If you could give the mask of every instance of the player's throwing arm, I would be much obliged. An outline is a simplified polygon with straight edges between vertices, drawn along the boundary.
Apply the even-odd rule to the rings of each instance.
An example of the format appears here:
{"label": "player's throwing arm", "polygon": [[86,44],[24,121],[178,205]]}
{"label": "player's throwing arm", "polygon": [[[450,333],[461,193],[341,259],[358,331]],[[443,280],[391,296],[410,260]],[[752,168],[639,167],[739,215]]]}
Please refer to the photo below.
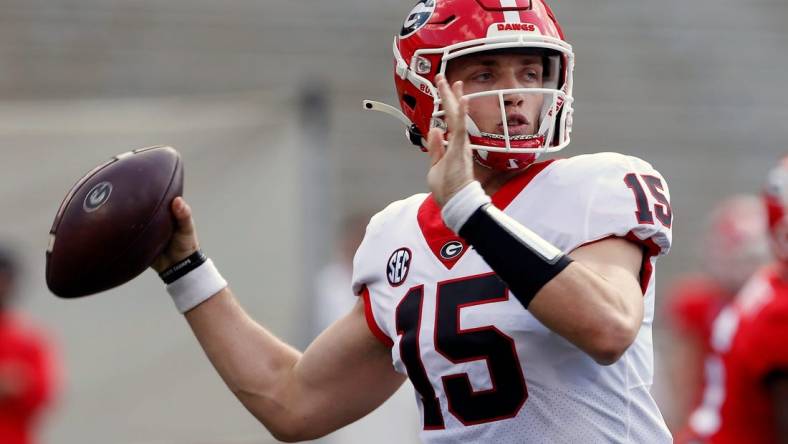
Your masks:
{"label": "player's throwing arm", "polygon": [[[405,378],[393,371],[389,351],[372,336],[364,320],[363,303],[359,302],[354,310],[321,335],[303,354],[281,341],[249,317],[237,302],[228,286],[216,293],[210,286],[203,287],[204,283],[222,280],[215,268],[207,263],[188,274],[192,280],[185,286],[174,290],[171,283],[168,289],[186,318],[207,355],[227,385],[249,411],[277,438],[284,441],[298,441],[318,438],[362,417],[378,406],[400,386]],[[177,221],[176,232],[167,250],[154,267],[159,272],[163,272],[198,251],[199,245],[190,207],[181,197],[173,202],[172,209]]]}

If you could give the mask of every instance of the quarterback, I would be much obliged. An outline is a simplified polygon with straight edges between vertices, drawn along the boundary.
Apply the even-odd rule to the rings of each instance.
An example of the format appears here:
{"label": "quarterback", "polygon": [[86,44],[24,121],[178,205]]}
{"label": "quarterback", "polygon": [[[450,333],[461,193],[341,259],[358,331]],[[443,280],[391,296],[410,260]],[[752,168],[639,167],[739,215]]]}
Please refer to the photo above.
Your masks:
{"label": "quarterback", "polygon": [[190,209],[183,199],[174,200],[173,211],[179,226],[168,248],[153,267],[167,277],[168,289],[216,369],[244,406],[280,441],[314,440],[362,417],[384,402],[407,377],[415,385],[424,443],[481,443],[670,442],[671,437],[649,392],[653,370],[651,331],[654,311],[654,269],[657,258],[670,250],[672,217],[666,180],[645,161],[613,152],[537,162],[541,154],[558,151],[569,144],[572,123],[574,54],[550,8],[541,0],[420,0],[407,16],[394,42],[395,82],[401,110],[375,102],[365,102],[365,108],[390,113],[406,125],[408,140],[429,153],[428,194],[419,194],[391,204],[372,218],[354,260],[353,291],[360,297],[352,312],[330,327],[302,353],[286,345],[246,315],[215,266],[200,250]]}

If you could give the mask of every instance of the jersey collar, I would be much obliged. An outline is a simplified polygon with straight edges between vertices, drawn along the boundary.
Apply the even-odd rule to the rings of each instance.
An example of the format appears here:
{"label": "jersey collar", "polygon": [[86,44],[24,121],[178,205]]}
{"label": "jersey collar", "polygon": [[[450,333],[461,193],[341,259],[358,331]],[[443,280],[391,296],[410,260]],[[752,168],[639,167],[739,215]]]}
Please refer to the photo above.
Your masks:
{"label": "jersey collar", "polygon": [[[444,265],[447,269],[451,269],[464,255],[468,248],[467,242],[458,236],[444,224],[441,214],[441,210],[431,193],[423,202],[418,211],[417,217],[418,223],[425,240],[436,259]],[[521,174],[514,177],[504,184],[492,197],[492,203],[502,211],[509,205],[536,176],[556,159],[551,159],[546,161],[535,163],[530,166]],[[446,257],[440,253],[449,242],[459,242],[462,246],[460,253],[452,257]]]}

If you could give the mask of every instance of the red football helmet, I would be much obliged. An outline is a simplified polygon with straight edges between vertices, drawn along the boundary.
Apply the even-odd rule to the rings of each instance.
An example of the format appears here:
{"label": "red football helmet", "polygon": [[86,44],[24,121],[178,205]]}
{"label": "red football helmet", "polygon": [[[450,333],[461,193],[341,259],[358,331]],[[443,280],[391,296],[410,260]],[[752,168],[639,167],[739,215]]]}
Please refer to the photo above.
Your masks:
{"label": "red football helmet", "polygon": [[769,244],[765,212],[762,204],[756,196],[736,195],[725,200],[717,205],[708,220],[703,245],[704,268],[719,284],[735,294],[750,276],[770,259]]}
{"label": "red football helmet", "polygon": [[778,165],[769,172],[763,194],[767,212],[769,229],[773,250],[778,259],[788,262],[788,156],[782,158]]}
{"label": "red football helmet", "polygon": [[[561,150],[570,143],[573,108],[572,86],[573,82],[574,56],[571,46],[565,42],[561,28],[547,4],[542,0],[419,0],[407,17],[393,45],[396,89],[402,112],[390,106],[370,101],[363,102],[367,109],[382,111],[397,117],[405,123],[410,141],[424,150],[429,129],[433,127],[445,128],[440,98],[435,82],[436,75],[445,73],[448,62],[459,57],[486,51],[523,51],[541,55],[544,63],[544,75],[542,88],[498,89],[465,95],[471,99],[486,96],[498,96],[501,110],[502,130],[500,134],[480,131],[477,123],[467,116],[468,132],[475,159],[479,163],[490,168],[509,171],[523,169],[533,162],[541,153]],[[541,113],[535,134],[510,134],[503,97],[512,94],[538,94],[544,97]]]}

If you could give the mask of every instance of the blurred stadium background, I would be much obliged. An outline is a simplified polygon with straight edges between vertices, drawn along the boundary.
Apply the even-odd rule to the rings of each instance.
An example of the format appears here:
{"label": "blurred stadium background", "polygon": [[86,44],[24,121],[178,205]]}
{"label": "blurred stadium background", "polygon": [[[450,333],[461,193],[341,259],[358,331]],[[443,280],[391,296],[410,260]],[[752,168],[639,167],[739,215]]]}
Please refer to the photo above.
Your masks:
{"label": "blurred stadium background", "polygon": [[[425,189],[426,158],[408,145],[396,120],[361,110],[361,99],[374,98],[394,103],[390,43],[413,1],[327,0],[122,1],[118,0],[0,0],[0,242],[10,242],[23,257],[26,268],[19,305],[56,337],[64,363],[64,388],[56,409],[45,419],[41,436],[46,443],[220,443],[265,442],[267,434],[222,385],[152,272],[108,294],[79,301],[60,301],[47,292],[42,274],[50,224],[64,192],[89,168],[115,154],[140,147],[167,143],[181,150],[187,164],[186,194],[195,210],[204,247],[217,262],[250,313],[288,341],[303,347],[310,339],[311,279],[337,248],[338,225],[345,215],[382,209],[388,202]],[[788,69],[788,3],[782,0],[612,1],[552,0],[552,5],[577,53],[575,130],[572,144],[561,156],[611,150],[644,157],[669,179],[676,218],[674,250],[659,266],[658,293],[679,272],[695,268],[701,253],[696,247],[705,216],[717,201],[732,193],[757,192],[767,169],[787,149],[788,93],[783,75]],[[665,374],[658,368],[655,390],[666,417],[671,415],[670,398],[662,394]],[[670,358],[669,343],[655,338],[659,361]],[[366,442],[379,442],[386,432],[372,428]]]}

